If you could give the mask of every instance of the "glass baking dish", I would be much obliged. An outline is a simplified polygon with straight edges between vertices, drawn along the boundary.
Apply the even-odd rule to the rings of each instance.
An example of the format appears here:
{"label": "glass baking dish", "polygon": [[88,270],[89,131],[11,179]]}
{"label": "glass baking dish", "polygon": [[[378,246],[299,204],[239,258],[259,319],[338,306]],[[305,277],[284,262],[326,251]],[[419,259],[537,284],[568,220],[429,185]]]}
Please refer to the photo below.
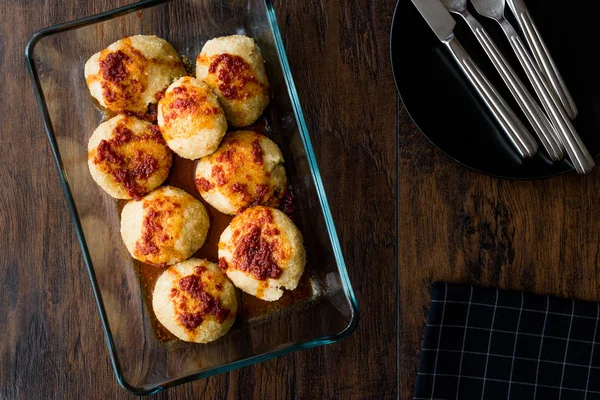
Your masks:
{"label": "glass baking dish", "polygon": [[[209,376],[306,348],[336,342],[348,336],[358,325],[358,308],[348,276],[313,150],[291,74],[271,1],[257,0],[148,0],[91,17],[43,29],[32,37],[26,48],[26,59],[49,141],[53,152],[97,303],[112,364],[119,383],[132,393],[142,395],[150,394],[174,385]],[[152,311],[144,300],[142,287],[132,260],[120,239],[118,203],[96,186],[89,174],[87,164],[87,140],[103,117],[88,92],[83,75],[83,65],[91,55],[127,35],[154,34],[167,40],[184,56],[193,61],[207,39],[236,33],[254,37],[262,51],[270,79],[272,100],[264,115],[266,134],[278,144],[284,154],[286,171],[294,195],[295,221],[303,234],[307,253],[306,275],[310,277],[311,291],[308,297],[269,308],[261,314],[250,317],[239,316],[230,333],[213,343],[202,345],[175,341],[167,343],[157,339],[151,316]]]}

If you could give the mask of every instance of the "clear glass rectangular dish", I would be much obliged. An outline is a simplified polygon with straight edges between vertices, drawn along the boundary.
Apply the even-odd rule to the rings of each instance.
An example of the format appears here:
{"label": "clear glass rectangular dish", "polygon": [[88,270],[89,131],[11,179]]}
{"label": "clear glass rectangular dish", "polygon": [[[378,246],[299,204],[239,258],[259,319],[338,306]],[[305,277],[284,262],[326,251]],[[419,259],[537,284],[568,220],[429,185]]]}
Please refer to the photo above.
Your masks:
{"label": "clear glass rectangular dish", "polygon": [[[44,29],[32,36],[26,48],[26,59],[39,106],[84,257],[97,303],[112,364],[119,383],[134,394],[147,395],[174,385],[209,376],[302,349],[335,342],[348,336],[358,325],[358,307],[348,277],[336,232],[277,24],[271,0],[148,0],[98,15]],[[236,33],[254,37],[262,51],[270,79],[272,100],[265,113],[267,135],[278,144],[284,155],[288,179],[294,193],[296,223],[303,234],[307,253],[306,273],[310,276],[312,287],[311,295],[301,301],[286,303],[251,318],[240,316],[227,336],[209,344],[165,343],[157,340],[143,292],[131,258],[125,249],[119,233],[119,215],[117,201],[102,193],[90,176],[87,165],[87,140],[104,116],[94,105],[83,76],[83,64],[93,54],[125,36],[139,34],[154,34],[167,40],[183,55],[193,61],[207,39]]]}

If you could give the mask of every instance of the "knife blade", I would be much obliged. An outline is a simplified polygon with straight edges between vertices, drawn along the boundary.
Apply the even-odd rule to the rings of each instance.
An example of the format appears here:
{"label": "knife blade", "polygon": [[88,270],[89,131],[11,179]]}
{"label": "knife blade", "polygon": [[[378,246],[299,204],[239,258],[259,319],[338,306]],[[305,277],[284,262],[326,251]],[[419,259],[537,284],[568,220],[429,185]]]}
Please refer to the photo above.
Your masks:
{"label": "knife blade", "polygon": [[533,157],[538,150],[538,145],[532,136],[505,101],[477,66],[455,37],[453,32],[456,22],[439,0],[411,0],[414,5],[441,42],[446,45],[461,69],[484,102],[521,157],[526,158]]}
{"label": "knife blade", "polygon": [[413,3],[440,41],[444,42],[450,39],[454,36],[453,32],[456,22],[439,0],[413,0]]}

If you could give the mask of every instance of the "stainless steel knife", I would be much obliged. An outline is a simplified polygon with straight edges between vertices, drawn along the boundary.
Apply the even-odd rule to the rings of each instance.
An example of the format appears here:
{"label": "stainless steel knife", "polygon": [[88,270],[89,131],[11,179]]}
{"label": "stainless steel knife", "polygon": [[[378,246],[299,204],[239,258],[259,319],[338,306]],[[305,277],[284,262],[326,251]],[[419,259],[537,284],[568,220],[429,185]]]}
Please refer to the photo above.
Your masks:
{"label": "stainless steel knife", "polygon": [[481,97],[514,146],[521,157],[528,158],[533,157],[538,150],[538,145],[529,132],[505,101],[481,71],[455,37],[453,31],[456,23],[450,14],[439,0],[411,0],[441,42],[445,44],[463,72]]}

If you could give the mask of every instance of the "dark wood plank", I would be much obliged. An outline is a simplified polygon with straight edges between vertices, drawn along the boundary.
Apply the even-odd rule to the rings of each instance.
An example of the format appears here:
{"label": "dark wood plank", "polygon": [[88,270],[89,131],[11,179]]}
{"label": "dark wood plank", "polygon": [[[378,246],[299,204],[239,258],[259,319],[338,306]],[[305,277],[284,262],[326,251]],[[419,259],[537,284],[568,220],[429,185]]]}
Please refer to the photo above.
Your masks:
{"label": "dark wood plank", "polygon": [[[277,10],[293,72],[304,109],[349,270],[362,312],[358,331],[345,342],[296,354],[289,358],[292,364],[287,375],[289,382],[280,384],[289,393],[281,392],[278,398],[337,398],[376,399],[395,398],[396,389],[395,260],[395,224],[391,219],[395,212],[396,165],[395,94],[389,63],[389,30],[393,1],[352,0],[336,2],[316,1],[294,2],[278,2]],[[272,364],[267,363],[257,368],[264,378],[277,370],[282,360]],[[252,376],[241,374],[241,387],[251,386]]]}
{"label": "dark wood plank", "polygon": [[429,303],[429,286],[432,281],[447,281],[543,293],[595,301],[600,301],[598,242],[600,238],[600,204],[597,200],[600,189],[600,168],[587,176],[578,176],[573,173],[552,179],[533,181],[507,181],[481,175],[460,166],[437,151],[416,129],[401,106],[399,111],[400,141],[400,174],[399,251],[401,308],[400,384],[401,398],[408,399],[413,393],[417,365]]}
{"label": "dark wood plank", "polygon": [[[396,356],[396,209],[396,100],[389,64],[388,35],[394,1],[313,1],[276,3],[278,17],[347,262],[362,312],[358,331],[342,343],[301,352],[171,389],[155,398],[339,398],[374,399],[395,398],[397,383]],[[32,0],[25,2],[8,1],[1,10],[0,72],[4,79],[5,101],[1,104],[0,121],[3,128],[0,140],[4,161],[0,166],[0,225],[4,233],[0,239],[0,336],[0,398],[131,398],[117,383],[113,374],[87,276],[54,165],[23,62],[23,49],[31,34],[39,28],[103,11],[131,2],[126,0],[80,2],[73,0]]]}
{"label": "dark wood plank", "polygon": [[4,80],[2,91],[7,98],[0,107],[0,146],[3,156],[0,172],[0,226],[2,230],[0,264],[0,399],[24,399],[47,398],[78,399],[92,394],[98,398],[131,398],[116,382],[109,360],[98,314],[93,299],[90,283],[81,256],[45,133],[24,63],[25,43],[37,29],[123,5],[127,1],[65,2],[32,0],[26,2],[4,1],[1,12],[3,22],[0,27],[0,74]]}
{"label": "dark wood plank", "polygon": [[[276,2],[276,10],[294,76],[344,252],[361,310],[361,321],[357,332],[344,342],[293,354],[230,373],[227,381],[215,384],[215,389],[221,385],[229,398],[316,399],[352,398],[357,399],[384,399],[397,397],[396,348],[395,227],[394,223],[396,175],[395,94],[389,63],[389,30],[394,1],[351,1],[331,2],[313,0],[304,2]],[[156,397],[184,399],[189,396],[210,393],[198,381]]]}

